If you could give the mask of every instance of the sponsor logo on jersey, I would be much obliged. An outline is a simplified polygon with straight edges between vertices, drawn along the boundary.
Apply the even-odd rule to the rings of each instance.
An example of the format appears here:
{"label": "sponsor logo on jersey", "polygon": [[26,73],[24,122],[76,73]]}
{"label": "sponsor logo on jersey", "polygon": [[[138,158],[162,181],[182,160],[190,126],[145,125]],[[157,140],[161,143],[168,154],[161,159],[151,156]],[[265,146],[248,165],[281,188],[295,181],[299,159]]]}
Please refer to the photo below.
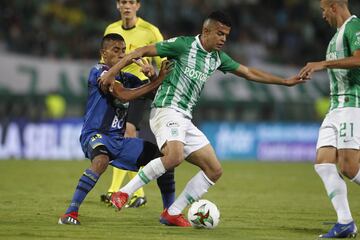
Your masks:
{"label": "sponsor logo on jersey", "polygon": [[170,39],[169,39],[164,42],[166,42],[171,43],[176,41],[177,37],[175,37]]}
{"label": "sponsor logo on jersey", "polygon": [[357,38],[357,39],[354,44],[357,46],[360,46],[360,32],[356,34]]}
{"label": "sponsor logo on jersey", "polygon": [[180,126],[180,124],[174,121],[170,121],[165,125],[170,128],[175,128]]}
{"label": "sponsor logo on jersey", "polygon": [[331,52],[327,54],[326,59],[327,60],[336,60],[337,58],[336,52]]}
{"label": "sponsor logo on jersey", "polygon": [[208,76],[204,73],[188,67],[186,67],[184,72],[186,76],[193,79],[198,80],[205,82]]}
{"label": "sponsor logo on jersey", "polygon": [[141,46],[135,46],[137,45],[130,44],[128,48],[127,47],[128,51],[139,48]]}

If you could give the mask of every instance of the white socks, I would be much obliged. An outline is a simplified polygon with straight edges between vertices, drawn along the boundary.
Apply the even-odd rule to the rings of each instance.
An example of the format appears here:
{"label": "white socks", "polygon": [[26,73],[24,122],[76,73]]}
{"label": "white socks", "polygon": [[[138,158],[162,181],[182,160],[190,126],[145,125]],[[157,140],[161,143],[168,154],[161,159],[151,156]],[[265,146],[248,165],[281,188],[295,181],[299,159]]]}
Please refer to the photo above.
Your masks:
{"label": "white socks", "polygon": [[188,204],[190,204],[195,201],[199,200],[203,194],[205,194],[210,186],[214,185],[214,183],[207,177],[203,171],[199,171],[188,183],[183,191],[171,206],[169,207],[168,212],[171,215],[177,215],[181,213]]}
{"label": "white socks", "polygon": [[327,163],[323,164],[315,164],[315,170],[321,178],[325,186],[328,195],[330,199],[337,214],[338,220],[339,223],[344,224],[350,223],[353,219],[350,210],[347,197],[347,189],[346,185],[344,181],[340,176],[338,172],[335,164],[330,164]]}
{"label": "white socks", "polygon": [[139,171],[137,175],[132,179],[123,187],[119,190],[119,191],[127,193],[130,196],[138,189],[144,185],[150,182],[151,180],[156,179],[165,173],[166,171],[163,164],[161,160],[161,158],[157,158],[151,161]]}
{"label": "white socks", "polygon": [[360,169],[357,174],[351,181],[359,185],[360,185]]}

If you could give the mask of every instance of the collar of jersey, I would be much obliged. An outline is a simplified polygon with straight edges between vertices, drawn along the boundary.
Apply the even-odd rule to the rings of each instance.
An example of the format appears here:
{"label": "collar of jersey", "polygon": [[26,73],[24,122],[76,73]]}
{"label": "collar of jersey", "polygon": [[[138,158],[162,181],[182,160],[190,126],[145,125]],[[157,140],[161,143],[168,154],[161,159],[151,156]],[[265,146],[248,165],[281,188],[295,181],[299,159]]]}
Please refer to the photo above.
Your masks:
{"label": "collar of jersey", "polygon": [[137,21],[136,21],[135,25],[129,28],[124,28],[122,22],[123,22],[121,19],[121,28],[126,31],[131,30],[135,28],[136,28],[139,23],[139,21],[140,23],[142,19],[139,17],[137,17]]}
{"label": "collar of jersey", "polygon": [[208,53],[211,53],[209,52],[205,49],[201,43],[200,38],[200,34],[198,34],[195,38],[198,44],[202,50]]}
{"label": "collar of jersey", "polygon": [[351,16],[346,20],[342,26],[337,29],[339,30],[345,26],[350,20],[357,17],[356,15],[353,15]]}

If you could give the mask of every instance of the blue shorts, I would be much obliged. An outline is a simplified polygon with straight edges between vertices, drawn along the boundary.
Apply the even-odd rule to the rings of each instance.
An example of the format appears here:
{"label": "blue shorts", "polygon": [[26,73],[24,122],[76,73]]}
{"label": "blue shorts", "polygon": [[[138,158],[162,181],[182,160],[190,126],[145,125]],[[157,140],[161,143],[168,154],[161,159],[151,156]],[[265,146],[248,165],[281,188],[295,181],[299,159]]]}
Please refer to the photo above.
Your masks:
{"label": "blue shorts", "polygon": [[138,171],[137,161],[143,150],[144,146],[144,140],[137,138],[129,138],[111,137],[107,135],[101,134],[96,134],[89,138],[91,139],[85,143],[82,147],[86,157],[91,159],[92,153],[96,147],[101,146],[101,145],[106,147],[110,154],[110,165],[119,168],[132,171]]}

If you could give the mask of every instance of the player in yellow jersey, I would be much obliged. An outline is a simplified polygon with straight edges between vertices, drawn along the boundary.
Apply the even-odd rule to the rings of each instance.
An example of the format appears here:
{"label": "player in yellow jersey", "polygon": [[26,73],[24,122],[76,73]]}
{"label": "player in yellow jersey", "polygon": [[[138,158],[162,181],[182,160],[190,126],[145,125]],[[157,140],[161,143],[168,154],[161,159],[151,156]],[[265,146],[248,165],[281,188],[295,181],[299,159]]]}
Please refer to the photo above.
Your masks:
{"label": "player in yellow jersey", "polygon": [[[122,35],[126,43],[126,54],[138,48],[164,40],[158,28],[148,22],[137,16],[137,11],[141,8],[140,0],[116,0],[116,5],[121,15],[121,19],[109,25],[106,29],[104,35],[115,33]],[[139,137],[151,142],[156,143],[155,139],[150,129],[148,121],[142,121],[144,115],[148,115],[152,98],[141,98],[130,102],[125,136],[128,137],[137,137],[137,130],[139,130]],[[169,170],[163,178],[158,180],[158,184],[162,193],[163,207],[166,208],[170,206],[174,200],[175,196],[175,191],[174,172]],[[132,178],[136,175],[136,172],[127,171],[115,168],[113,168],[113,173],[112,182],[107,194],[101,195],[101,200],[105,202],[109,202],[111,194],[118,191],[126,175]],[[147,201],[145,197],[144,190],[141,188],[135,192],[130,202],[127,207],[138,207],[144,205]],[[141,68],[137,64],[132,64],[121,70],[124,72],[128,72],[135,75],[145,83],[149,81],[147,77],[141,72]],[[156,57],[148,60],[156,63],[159,68],[161,64],[161,57]]]}

